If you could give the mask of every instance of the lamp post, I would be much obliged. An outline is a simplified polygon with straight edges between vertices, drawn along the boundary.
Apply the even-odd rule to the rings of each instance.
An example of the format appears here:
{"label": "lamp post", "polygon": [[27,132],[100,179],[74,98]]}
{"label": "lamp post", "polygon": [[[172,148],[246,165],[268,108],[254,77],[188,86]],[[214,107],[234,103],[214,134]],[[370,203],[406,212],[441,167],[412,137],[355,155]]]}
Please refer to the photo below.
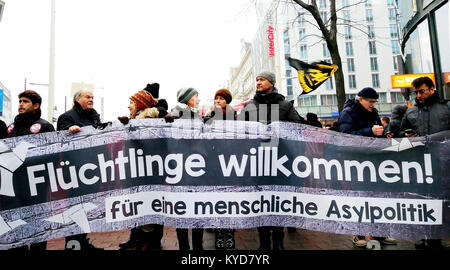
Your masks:
{"label": "lamp post", "polygon": [[47,119],[50,123],[54,123],[56,119],[54,119],[54,98],[55,80],[54,76],[55,66],[55,11],[55,0],[51,0],[51,15],[50,38],[50,51],[49,68],[49,72],[48,95],[48,119]]}

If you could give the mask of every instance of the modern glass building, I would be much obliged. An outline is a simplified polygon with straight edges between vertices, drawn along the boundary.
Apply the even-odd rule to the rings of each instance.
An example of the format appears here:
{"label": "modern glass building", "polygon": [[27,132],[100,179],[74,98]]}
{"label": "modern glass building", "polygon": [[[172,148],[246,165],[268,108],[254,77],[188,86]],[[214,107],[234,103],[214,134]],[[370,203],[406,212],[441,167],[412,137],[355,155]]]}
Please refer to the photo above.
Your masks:
{"label": "modern glass building", "polygon": [[401,48],[404,56],[404,74],[431,73],[435,73],[436,87],[439,93],[440,97],[450,101],[450,44],[449,40],[450,30],[450,9],[448,0],[400,0],[398,4],[400,16],[400,26],[402,30]]}

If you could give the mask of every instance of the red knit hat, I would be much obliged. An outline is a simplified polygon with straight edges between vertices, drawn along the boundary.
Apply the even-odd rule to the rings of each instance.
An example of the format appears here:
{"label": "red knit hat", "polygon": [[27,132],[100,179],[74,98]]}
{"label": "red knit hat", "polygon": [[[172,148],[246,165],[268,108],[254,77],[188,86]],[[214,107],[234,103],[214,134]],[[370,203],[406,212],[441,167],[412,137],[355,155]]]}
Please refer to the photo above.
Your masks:
{"label": "red knit hat", "polygon": [[216,98],[217,96],[221,96],[222,97],[226,100],[227,104],[230,104],[232,100],[232,96],[229,90],[225,89],[222,89],[218,90],[215,94],[214,98]]}
{"label": "red knit hat", "polygon": [[142,90],[141,90],[129,98],[133,101],[134,101],[138,110],[144,110],[147,108],[149,108],[158,103],[159,102],[155,99],[153,97],[149,92]]}

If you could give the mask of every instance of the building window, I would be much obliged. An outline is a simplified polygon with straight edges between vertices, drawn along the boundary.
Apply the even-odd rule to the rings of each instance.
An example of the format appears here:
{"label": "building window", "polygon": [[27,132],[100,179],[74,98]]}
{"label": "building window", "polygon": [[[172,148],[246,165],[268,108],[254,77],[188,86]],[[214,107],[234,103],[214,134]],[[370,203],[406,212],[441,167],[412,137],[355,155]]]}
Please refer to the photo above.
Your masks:
{"label": "building window", "polygon": [[292,96],[293,94],[292,79],[288,79],[286,80],[287,82],[287,96]]}
{"label": "building window", "polygon": [[306,38],[306,29],[304,28],[300,28],[299,31],[299,40],[302,41]]}
{"label": "building window", "polygon": [[350,39],[352,38],[351,31],[351,27],[349,26],[344,26],[344,33],[345,39]]}
{"label": "building window", "polygon": [[308,56],[307,45],[300,45],[300,58],[307,58]]}
{"label": "building window", "polygon": [[398,38],[398,32],[397,25],[393,24],[392,24],[390,26],[390,34],[391,38]]}
{"label": "building window", "polygon": [[369,25],[367,26],[368,28],[368,37],[371,39],[375,38],[374,26],[373,25]]}
{"label": "building window", "polygon": [[390,6],[394,6],[394,1],[396,0],[387,0],[387,5]]}
{"label": "building window", "polygon": [[371,7],[372,5],[371,0],[366,0],[365,3],[365,7]]}
{"label": "building window", "polygon": [[317,106],[317,100],[316,96],[299,96],[298,99],[298,106]]}
{"label": "building window", "polygon": [[357,88],[356,81],[356,76],[354,75],[350,75],[348,76],[349,78],[349,87],[350,89],[354,89]]}
{"label": "building window", "polygon": [[379,95],[378,103],[387,103],[387,97],[386,93],[382,92],[384,93],[378,93]]}
{"label": "building window", "polygon": [[328,20],[327,12],[325,11],[321,11],[320,14],[320,16],[324,24],[326,24]]}
{"label": "building window", "polygon": [[377,58],[375,57],[371,57],[370,59],[371,71],[378,71],[378,69]]}
{"label": "building window", "polygon": [[398,58],[397,56],[393,56],[393,61],[394,69],[397,73],[399,68],[398,65]]}
{"label": "building window", "polygon": [[290,52],[290,46],[289,35],[289,31],[287,30],[285,30],[283,34],[284,36],[284,48],[285,52],[289,54]]}
{"label": "building window", "polygon": [[330,78],[326,80],[326,89],[329,90],[333,90],[333,82],[332,78]]}
{"label": "building window", "polygon": [[373,88],[378,88],[380,87],[379,74],[372,74],[372,84]]}
{"label": "building window", "polygon": [[400,53],[399,44],[397,40],[393,40],[391,41],[392,47],[392,53],[394,54],[398,54]]}
{"label": "building window", "polygon": [[351,19],[350,18],[350,11],[348,10],[343,10],[343,17],[344,23],[350,23]]}
{"label": "building window", "polygon": [[346,94],[346,100],[353,99],[356,97],[356,94]]}
{"label": "building window", "polygon": [[392,22],[395,22],[396,20],[396,13],[394,8],[389,8],[388,12],[389,16],[389,20]]}
{"label": "building window", "polygon": [[373,14],[372,9],[367,9],[366,12],[366,22],[373,22]]}
{"label": "building window", "polygon": [[355,70],[354,59],[352,58],[348,58],[347,61],[348,72],[355,72]]}
{"label": "building window", "polygon": [[372,56],[373,55],[377,54],[376,46],[376,42],[374,41],[369,41],[369,52]]}
{"label": "building window", "polygon": [[319,4],[319,8],[321,9],[325,9],[327,7],[327,3],[326,2],[328,1],[324,0],[320,0]]}
{"label": "building window", "polygon": [[338,104],[337,100],[337,96],[335,95],[321,95],[321,102],[322,106],[329,106],[336,105]]}
{"label": "building window", "polygon": [[352,42],[347,42],[345,43],[346,45],[346,55],[349,56],[353,56],[353,46]]}
{"label": "building window", "polygon": [[349,5],[349,0],[342,0],[342,8],[348,7],[350,4]]}
{"label": "building window", "polygon": [[403,98],[405,97],[400,93],[396,92],[392,92],[390,93],[391,97],[391,103],[404,103],[407,101]]}
{"label": "building window", "polygon": [[330,53],[329,51],[326,43],[323,43],[323,56],[326,57],[330,57]]}
{"label": "building window", "polygon": [[298,16],[298,23],[300,27],[303,27],[305,24],[305,17],[304,13],[299,13]]}

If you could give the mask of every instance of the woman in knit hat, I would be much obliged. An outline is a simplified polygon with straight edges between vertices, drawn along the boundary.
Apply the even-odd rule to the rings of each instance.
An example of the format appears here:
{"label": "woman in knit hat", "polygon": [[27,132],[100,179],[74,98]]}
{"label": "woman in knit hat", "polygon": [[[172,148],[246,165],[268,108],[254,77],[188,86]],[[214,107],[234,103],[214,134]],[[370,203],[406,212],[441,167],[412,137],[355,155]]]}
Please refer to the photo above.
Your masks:
{"label": "woman in knit hat", "polygon": [[219,89],[215,94],[214,100],[214,105],[211,109],[206,115],[205,118],[208,120],[212,118],[212,119],[217,120],[236,120],[237,114],[237,112],[228,104],[230,104],[232,100],[232,96],[228,89]]}
{"label": "woman in knit hat", "polygon": [[200,100],[198,96],[198,92],[195,88],[191,87],[187,87],[180,89],[177,93],[177,99],[178,103],[165,118],[169,123],[175,119],[180,119],[178,118],[187,119],[197,119],[202,120],[203,118],[198,109],[199,103]]}
{"label": "woman in knit hat", "polygon": [[[160,242],[163,232],[163,225],[155,224],[150,224],[131,229],[129,240],[126,242],[119,244],[120,249],[132,249],[134,248],[138,250],[155,249],[160,249]],[[165,116],[168,112],[162,113],[160,108],[156,108],[158,101],[148,92],[142,89],[130,97],[130,103],[128,107],[130,114],[129,118],[125,116],[117,118],[124,124],[127,124],[129,119],[134,119],[157,118]]]}

